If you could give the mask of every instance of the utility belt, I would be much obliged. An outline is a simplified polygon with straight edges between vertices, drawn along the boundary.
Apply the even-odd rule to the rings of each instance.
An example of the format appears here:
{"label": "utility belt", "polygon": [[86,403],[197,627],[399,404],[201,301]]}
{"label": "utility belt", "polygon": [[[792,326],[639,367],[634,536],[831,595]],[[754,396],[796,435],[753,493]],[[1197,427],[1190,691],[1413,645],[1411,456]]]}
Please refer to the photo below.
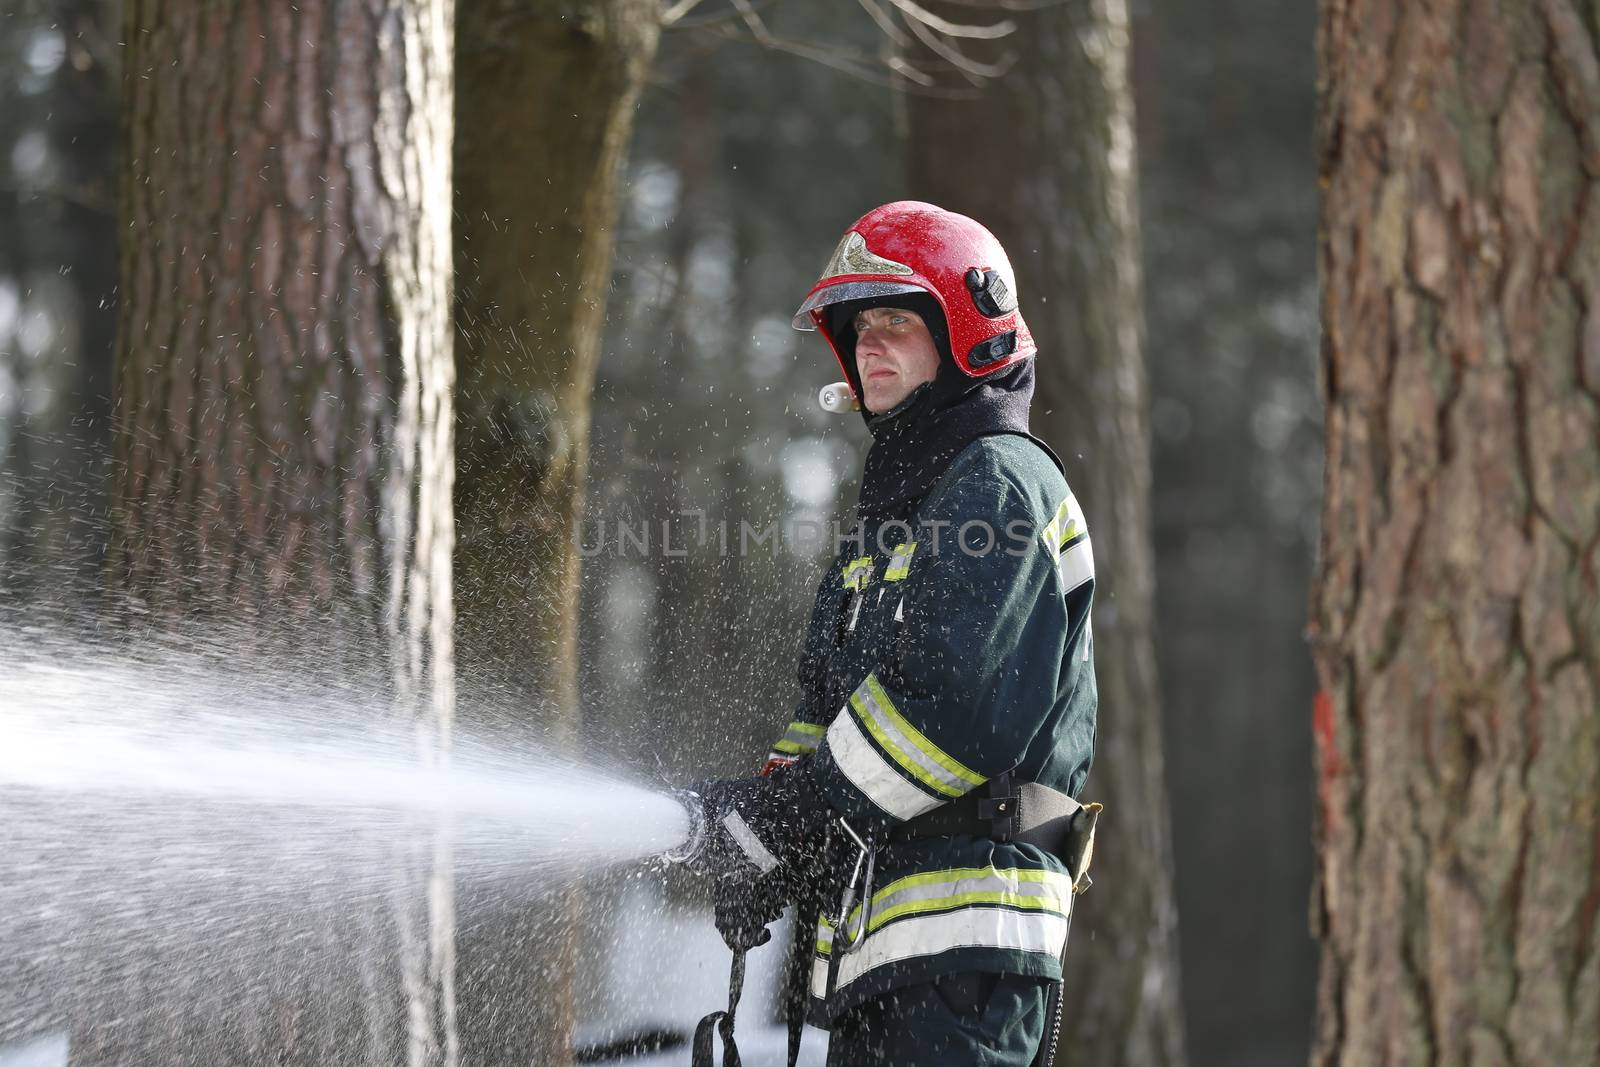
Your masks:
{"label": "utility belt", "polygon": [[1033,782],[1017,782],[1007,773],[952,801],[890,829],[886,837],[890,843],[967,835],[987,837],[998,842],[1034,845],[1062,860],[1072,875],[1074,891],[1081,892],[1091,884],[1086,870],[1092,857],[1094,830],[1102,806],[1097,803],[1083,804],[1061,791]]}
{"label": "utility belt", "polygon": [[[997,841],[1033,844],[1056,856],[1068,869],[1074,894],[1086,890],[1091,883],[1086,871],[1092,859],[1094,831],[1102,807],[1099,803],[1081,804],[1066,794],[1033,782],[1016,782],[1008,772],[953,801],[889,829],[886,834],[859,834],[843,816],[833,820],[844,836],[835,840],[843,847],[836,870],[848,870],[831,924],[834,934],[828,989],[832,990],[839,959],[861,948],[870,927],[878,850],[884,844],[968,835],[986,837]],[[862,906],[854,924],[849,921],[858,901]]]}
{"label": "utility belt", "polygon": [[[1031,782],[1017,782],[1007,773],[957,799],[890,829],[885,835],[860,836],[842,816],[832,820],[841,833],[831,834],[824,868],[836,870],[845,884],[831,923],[835,933],[828,965],[827,991],[834,990],[840,959],[862,947],[870,922],[878,845],[968,835],[1037,846],[1062,860],[1070,875],[1074,894],[1084,891],[1091,885],[1087,870],[1092,858],[1095,827],[1102,807],[1099,803],[1081,804],[1063,792]],[[815,932],[802,922],[796,924],[785,995],[789,1067],[798,1061]],[[697,1027],[693,1044],[692,1067],[711,1067],[713,1035],[721,1035],[725,1067],[738,1067],[740,1060],[733,1038],[734,1014],[743,987],[745,958],[742,952],[734,957],[728,1011],[708,1014]],[[1050,1028],[1036,1055],[1033,1067],[1046,1067],[1053,1063],[1061,1027],[1063,998],[1058,983],[1047,1009]],[[801,902],[801,915],[808,913],[807,902],[825,912],[820,886],[815,883]],[[857,900],[864,906],[857,924],[848,921]],[[840,853],[854,851],[853,863]]]}

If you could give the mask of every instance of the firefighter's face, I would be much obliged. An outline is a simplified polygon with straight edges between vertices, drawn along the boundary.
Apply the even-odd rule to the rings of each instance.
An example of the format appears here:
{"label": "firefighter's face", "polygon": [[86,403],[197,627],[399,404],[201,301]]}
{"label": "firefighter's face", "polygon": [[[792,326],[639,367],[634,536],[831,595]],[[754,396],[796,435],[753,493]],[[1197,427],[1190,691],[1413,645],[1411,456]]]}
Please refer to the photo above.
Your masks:
{"label": "firefighter's face", "polygon": [[920,384],[933,380],[938,370],[939,358],[937,347],[922,316],[910,310],[885,307],[863,310],[854,317],[857,368],[861,379],[864,406],[873,414],[888,411],[903,400]]}

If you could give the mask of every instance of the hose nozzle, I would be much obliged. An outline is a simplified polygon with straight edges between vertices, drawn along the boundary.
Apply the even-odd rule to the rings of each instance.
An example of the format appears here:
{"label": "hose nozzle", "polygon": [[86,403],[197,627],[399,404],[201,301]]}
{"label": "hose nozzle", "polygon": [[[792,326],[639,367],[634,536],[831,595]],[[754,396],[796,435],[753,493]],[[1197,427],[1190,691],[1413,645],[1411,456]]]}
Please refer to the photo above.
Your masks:
{"label": "hose nozzle", "polygon": [[685,809],[689,822],[689,832],[682,843],[662,853],[661,858],[671,864],[685,864],[693,862],[705,839],[705,804],[700,795],[692,790],[677,790],[671,794]]}

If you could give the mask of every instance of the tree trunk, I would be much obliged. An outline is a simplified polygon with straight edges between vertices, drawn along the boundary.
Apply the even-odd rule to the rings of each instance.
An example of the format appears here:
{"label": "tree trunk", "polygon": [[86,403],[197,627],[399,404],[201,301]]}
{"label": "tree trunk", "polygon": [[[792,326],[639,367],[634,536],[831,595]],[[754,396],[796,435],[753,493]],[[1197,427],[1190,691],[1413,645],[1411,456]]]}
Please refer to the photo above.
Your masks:
{"label": "tree trunk", "polygon": [[[372,680],[391,691],[396,714],[414,721],[423,762],[445,760],[453,707],[451,574],[452,346],[450,326],[451,0],[300,0],[292,6],[239,0],[130,0],[127,11],[123,281],[117,386],[115,522],[109,565],[111,583],[159,620],[198,615],[239,622],[268,647],[280,631],[317,632],[306,644],[324,643],[353,666],[377,661]],[[402,875],[392,911],[358,948],[370,971],[366,1018],[331,1018],[324,1033],[303,1035],[290,1020],[278,1027],[279,1062],[332,1063],[358,1041],[370,1063],[450,1064],[457,1060],[453,1011],[453,905],[448,850],[442,837],[397,856]],[[334,1003],[310,1005],[308,1015],[337,1016],[350,994],[333,990]],[[287,975],[307,993],[318,979]]]}
{"label": "tree trunk", "polygon": [[937,9],[957,23],[1013,17],[1019,29],[999,44],[1018,55],[1015,67],[970,99],[953,101],[920,94],[906,97],[910,141],[908,186],[915,195],[977,218],[995,233],[1013,259],[1023,311],[1040,348],[1033,428],[1059,452],[1096,533],[1098,581],[1094,621],[1101,710],[1099,744],[1088,792],[1106,805],[1095,863],[1096,888],[1082,899],[1069,952],[1061,1063],[1148,1066],[1184,1063],[1170,838],[1153,639],[1153,560],[1150,519],[1150,466],[1129,52],[1129,17],[1125,0],[1094,0],[1013,12],[952,5]]}
{"label": "tree trunk", "polygon": [[[557,746],[576,741],[579,716],[577,657],[579,566],[576,543],[587,469],[591,393],[609,284],[617,175],[628,141],[635,104],[654,53],[659,30],[659,5],[652,0],[588,0],[560,5],[486,0],[462,6],[456,35],[460,66],[456,141],[459,364],[458,573],[462,625],[457,638],[463,677],[512,698]],[[510,915],[484,916],[463,944],[462,1014],[470,1058],[555,1064],[567,1061],[573,1018],[571,976],[575,968],[574,899],[553,899],[533,932]]]}
{"label": "tree trunk", "polygon": [[1561,0],[1411,4],[1353,0],[1324,4],[1320,37],[1323,343],[1328,422],[1323,551],[1312,607],[1312,638],[1321,684],[1314,719],[1318,751],[1318,875],[1312,918],[1323,945],[1314,1064],[1592,1064],[1600,1062],[1600,512],[1600,37],[1596,8]]}

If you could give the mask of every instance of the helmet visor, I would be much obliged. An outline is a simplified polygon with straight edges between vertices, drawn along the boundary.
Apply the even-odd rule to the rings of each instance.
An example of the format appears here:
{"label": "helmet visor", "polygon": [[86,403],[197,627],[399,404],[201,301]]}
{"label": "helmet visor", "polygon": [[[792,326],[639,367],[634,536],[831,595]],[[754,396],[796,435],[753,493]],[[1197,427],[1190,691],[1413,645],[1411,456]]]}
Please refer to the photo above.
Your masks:
{"label": "helmet visor", "polygon": [[819,307],[850,301],[909,293],[927,293],[926,289],[920,286],[900,282],[878,281],[850,281],[824,287],[811,294],[795,313],[792,322],[793,328],[804,331],[813,331],[817,328],[809,313]]}

